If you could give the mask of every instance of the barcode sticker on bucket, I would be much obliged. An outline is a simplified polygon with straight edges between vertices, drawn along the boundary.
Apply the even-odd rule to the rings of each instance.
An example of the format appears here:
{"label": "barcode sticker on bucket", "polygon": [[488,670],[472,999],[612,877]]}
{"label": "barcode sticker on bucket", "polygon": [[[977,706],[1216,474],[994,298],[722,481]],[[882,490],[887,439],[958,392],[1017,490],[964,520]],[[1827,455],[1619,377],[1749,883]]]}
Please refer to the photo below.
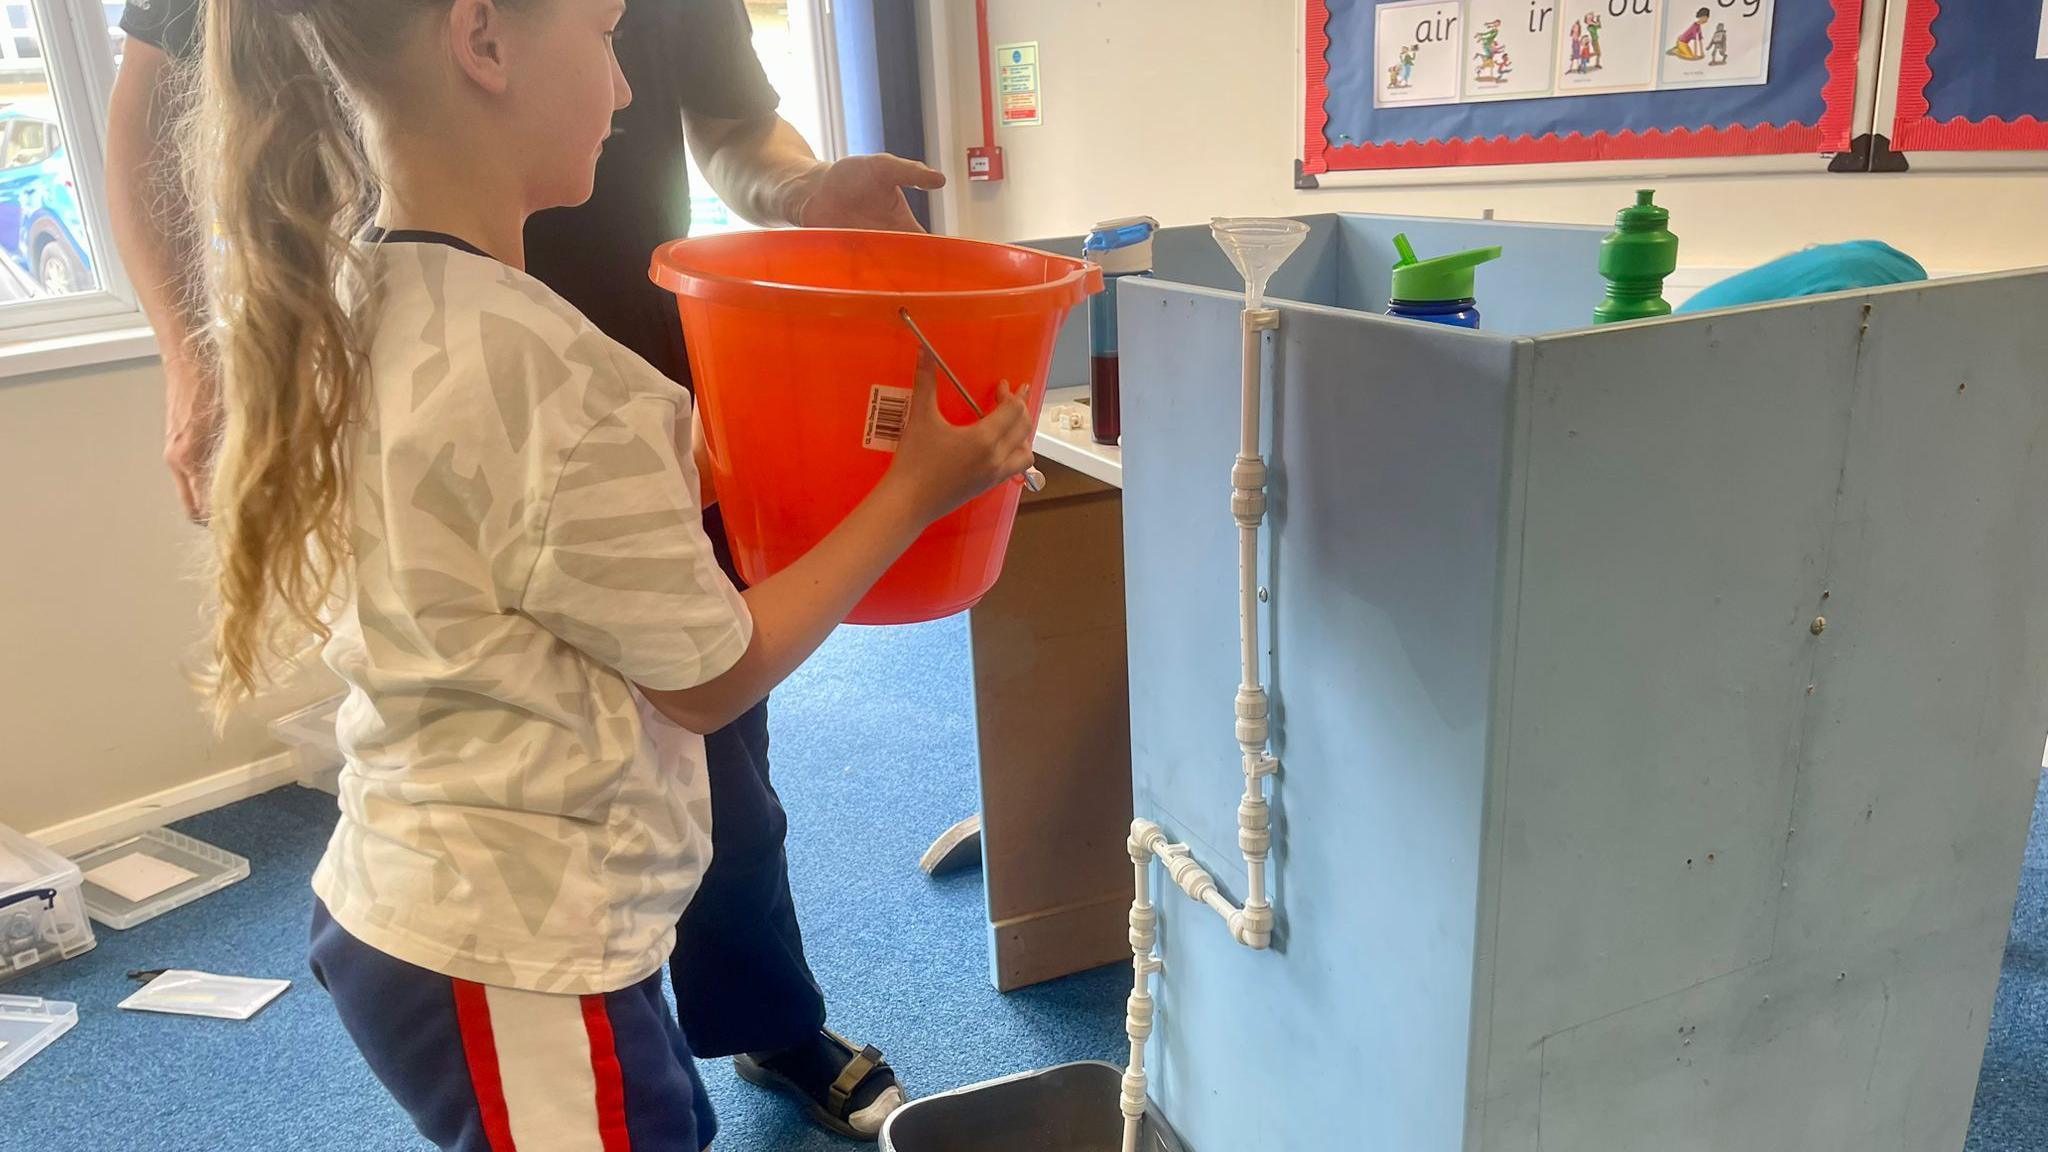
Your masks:
{"label": "barcode sticker on bucket", "polygon": [[871,389],[862,444],[864,448],[894,453],[908,417],[912,394],[910,389],[875,384]]}

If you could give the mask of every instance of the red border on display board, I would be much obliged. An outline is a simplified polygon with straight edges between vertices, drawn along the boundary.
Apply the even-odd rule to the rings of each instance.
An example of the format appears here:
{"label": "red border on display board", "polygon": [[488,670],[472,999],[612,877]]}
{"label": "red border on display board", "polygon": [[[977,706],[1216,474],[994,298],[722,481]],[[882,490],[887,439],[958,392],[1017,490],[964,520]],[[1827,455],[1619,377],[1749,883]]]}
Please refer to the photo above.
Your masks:
{"label": "red border on display board", "polygon": [[1823,113],[1817,123],[1709,126],[1693,129],[1606,132],[1458,138],[1332,146],[1327,142],[1328,0],[1307,0],[1306,81],[1302,172],[1312,175],[1333,172],[1584,161],[1833,153],[1850,148],[1864,0],[1835,0]]}
{"label": "red border on display board", "polygon": [[[1929,60],[1936,44],[1932,26],[1941,9],[1940,0],[1908,0],[1905,31],[1900,61],[1898,97],[1891,143],[1896,151],[1925,150],[2048,150],[2048,123],[2028,114],[2010,122],[1996,116],[1976,122],[1959,116],[1944,121],[1931,118],[1926,89],[1933,76]],[[1323,0],[1308,0],[1313,8]]]}

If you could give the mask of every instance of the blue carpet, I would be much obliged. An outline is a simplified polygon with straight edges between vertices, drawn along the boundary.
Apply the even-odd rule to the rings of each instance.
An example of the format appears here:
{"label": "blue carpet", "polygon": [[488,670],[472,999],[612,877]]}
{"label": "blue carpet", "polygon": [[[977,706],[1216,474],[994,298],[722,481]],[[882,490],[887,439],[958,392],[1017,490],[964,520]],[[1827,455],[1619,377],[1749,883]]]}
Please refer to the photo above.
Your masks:
{"label": "blue carpet", "polygon": [[1993,1008],[1992,1027],[1982,1065],[1966,1152],[2048,1152],[2048,775],[2044,779],[2037,801],[2001,982]]}
{"label": "blue carpet", "polygon": [[[884,1046],[914,1092],[931,1091],[1068,1060],[1119,1057],[1126,970],[1113,967],[1002,997],[986,981],[985,928],[979,873],[930,882],[913,865],[929,839],[975,807],[973,728],[965,624],[958,618],[914,629],[845,629],[775,697],[772,757],[790,816],[792,874],[810,953],[840,1030]],[[0,987],[1,992],[77,1001],[79,1027],[0,1085],[0,1148],[53,1152],[416,1152],[425,1147],[366,1071],[303,965],[309,877],[334,819],[330,796],[291,787],[177,824],[180,830],[251,858],[250,879],[127,933],[102,930],[95,952]],[[1980,1087],[1968,1152],[2048,1152],[2048,789],[2043,791]],[[113,1006],[133,989],[126,970],[174,966],[295,980],[293,988],[252,1021],[239,1023],[120,1012]],[[738,1081],[725,1061],[703,1065],[721,1120],[720,1152],[844,1152],[853,1146],[812,1129],[782,1103]]]}

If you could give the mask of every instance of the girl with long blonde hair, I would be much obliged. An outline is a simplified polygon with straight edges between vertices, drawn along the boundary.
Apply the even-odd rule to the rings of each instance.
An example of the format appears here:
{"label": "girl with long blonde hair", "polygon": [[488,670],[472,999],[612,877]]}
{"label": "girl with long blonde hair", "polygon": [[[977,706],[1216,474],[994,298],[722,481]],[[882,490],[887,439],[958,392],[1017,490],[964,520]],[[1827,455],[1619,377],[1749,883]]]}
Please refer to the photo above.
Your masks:
{"label": "girl with long blonde hair", "polygon": [[678,920],[709,860],[703,737],[751,707],[803,660],[928,523],[1028,465],[1030,426],[1020,394],[968,428],[938,415],[929,364],[918,369],[911,421],[887,478],[838,529],[794,566],[742,594],[720,573],[702,529],[689,396],[523,272],[522,229],[533,212],[586,199],[614,111],[631,99],[609,47],[620,0],[210,0],[185,163],[210,243],[208,279],[225,420],[211,497],[218,591],[216,710],[233,709],[310,638],[350,688],[337,725],[345,755],[338,826],[314,878],[313,967],[373,1071],[436,1146],[461,1152],[587,1149],[692,1152],[709,1145],[715,1124],[658,978]]}

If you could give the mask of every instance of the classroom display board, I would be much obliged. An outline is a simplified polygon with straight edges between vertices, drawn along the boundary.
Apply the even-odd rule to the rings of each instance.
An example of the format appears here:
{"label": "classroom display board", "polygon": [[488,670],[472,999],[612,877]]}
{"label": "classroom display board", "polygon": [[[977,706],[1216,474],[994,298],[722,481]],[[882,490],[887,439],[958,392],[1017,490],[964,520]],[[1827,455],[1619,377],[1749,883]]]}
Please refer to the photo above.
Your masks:
{"label": "classroom display board", "polygon": [[1905,31],[1897,71],[1897,99],[1890,147],[1901,152],[1944,150],[2048,150],[2048,0],[1892,0],[1906,3]]}
{"label": "classroom display board", "polygon": [[1590,160],[1828,153],[1849,148],[1857,85],[1864,0],[1307,0],[1303,173]]}

